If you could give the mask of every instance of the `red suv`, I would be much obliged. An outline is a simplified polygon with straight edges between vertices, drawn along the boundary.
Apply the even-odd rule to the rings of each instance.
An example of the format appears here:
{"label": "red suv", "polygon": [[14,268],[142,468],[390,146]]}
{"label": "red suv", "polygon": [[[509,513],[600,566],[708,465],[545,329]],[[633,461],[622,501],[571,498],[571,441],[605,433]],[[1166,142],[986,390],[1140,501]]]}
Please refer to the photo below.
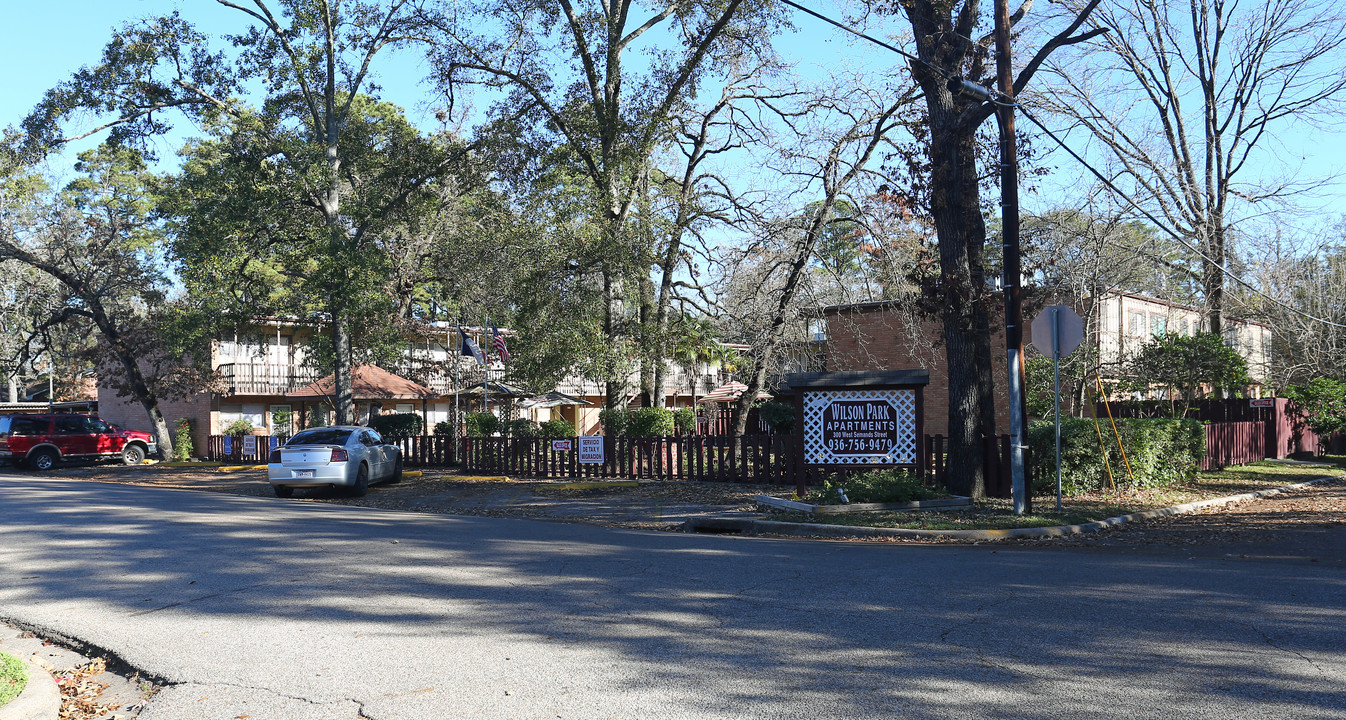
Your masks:
{"label": "red suv", "polygon": [[149,433],[119,429],[97,417],[73,414],[51,415],[16,415],[0,416],[0,460],[6,460],[38,470],[49,470],[58,462],[66,458],[79,459],[118,458],[126,465],[139,465],[149,454],[157,452],[156,442]]}

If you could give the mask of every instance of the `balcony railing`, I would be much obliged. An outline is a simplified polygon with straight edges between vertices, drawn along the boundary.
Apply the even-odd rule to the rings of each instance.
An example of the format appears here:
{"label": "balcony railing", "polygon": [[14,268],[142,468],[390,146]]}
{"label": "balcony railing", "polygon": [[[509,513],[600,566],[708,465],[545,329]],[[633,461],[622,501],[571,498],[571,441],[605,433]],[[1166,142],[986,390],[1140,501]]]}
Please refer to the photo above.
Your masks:
{"label": "balcony railing", "polygon": [[218,369],[226,384],[228,394],[236,395],[282,395],[296,391],[320,379],[315,371],[300,367],[253,363],[229,363],[220,365]]}

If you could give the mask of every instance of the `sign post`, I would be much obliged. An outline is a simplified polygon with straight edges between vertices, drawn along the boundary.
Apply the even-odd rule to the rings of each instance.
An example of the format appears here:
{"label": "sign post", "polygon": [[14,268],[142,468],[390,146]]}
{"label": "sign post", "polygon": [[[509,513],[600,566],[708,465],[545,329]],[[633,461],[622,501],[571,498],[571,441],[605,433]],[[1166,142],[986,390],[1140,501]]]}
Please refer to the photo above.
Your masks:
{"label": "sign post", "polygon": [[1056,510],[1062,510],[1061,486],[1061,440],[1059,362],[1061,357],[1074,351],[1083,340],[1083,323],[1079,315],[1066,305],[1053,305],[1043,309],[1032,323],[1033,346],[1053,359],[1054,381],[1055,442],[1056,479]]}

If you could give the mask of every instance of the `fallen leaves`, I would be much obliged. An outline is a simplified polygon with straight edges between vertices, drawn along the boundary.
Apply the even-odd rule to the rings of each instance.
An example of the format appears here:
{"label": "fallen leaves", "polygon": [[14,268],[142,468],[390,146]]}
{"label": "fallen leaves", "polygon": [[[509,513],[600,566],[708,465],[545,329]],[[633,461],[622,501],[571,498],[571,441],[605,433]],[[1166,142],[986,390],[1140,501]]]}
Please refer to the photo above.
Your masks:
{"label": "fallen leaves", "polygon": [[62,700],[59,715],[59,720],[93,720],[118,709],[121,705],[114,703],[103,703],[98,700],[109,684],[95,679],[106,670],[106,661],[100,657],[71,668],[56,675],[55,679],[60,690]]}

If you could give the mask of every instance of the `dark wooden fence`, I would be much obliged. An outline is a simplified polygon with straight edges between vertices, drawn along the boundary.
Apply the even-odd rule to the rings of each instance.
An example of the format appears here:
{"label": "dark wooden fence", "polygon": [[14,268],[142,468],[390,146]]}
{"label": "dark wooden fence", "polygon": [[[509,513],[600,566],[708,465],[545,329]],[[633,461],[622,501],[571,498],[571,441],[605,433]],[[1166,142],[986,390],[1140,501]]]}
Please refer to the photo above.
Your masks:
{"label": "dark wooden fence", "polygon": [[[576,451],[555,451],[552,440],[576,442],[576,438],[468,438],[463,440],[462,465],[467,472],[512,474],[547,478],[651,478],[794,485],[804,473],[806,485],[819,482],[828,470],[800,467],[793,435],[776,435],[749,435],[736,439],[726,436],[701,435],[657,437],[605,437],[604,463],[579,464]],[[987,479],[987,492],[994,497],[1011,497],[1009,436],[984,437],[983,464]],[[948,441],[943,435],[925,436],[926,465],[937,482],[945,481]]]}
{"label": "dark wooden fence", "polygon": [[791,437],[787,435],[748,435],[738,438],[709,435],[684,435],[653,437],[617,436],[604,438],[604,461],[600,463],[579,463],[577,451],[555,450],[552,441],[569,441],[572,448],[577,447],[577,438],[465,438],[462,442],[463,469],[469,472],[513,474],[547,478],[623,478],[684,479],[762,483],[793,482]]}
{"label": "dark wooden fence", "polygon": [[272,449],[284,443],[288,436],[255,436],[256,447],[254,452],[244,453],[244,437],[211,435],[208,439],[206,459],[214,461],[246,463],[265,463]]}
{"label": "dark wooden fence", "polygon": [[[998,436],[983,436],[982,441],[982,462],[987,496],[997,498],[1012,498],[1012,464],[1010,436],[1005,434]],[[927,467],[935,482],[940,485],[946,485],[947,471],[948,440],[944,435],[925,436]],[[1034,465],[1029,449],[1025,447],[1026,482],[1030,480]]]}
{"label": "dark wooden fence", "polygon": [[[1246,422],[1263,422],[1265,457],[1284,458],[1295,453],[1310,453],[1316,455],[1327,450],[1320,447],[1320,438],[1306,426],[1297,407],[1286,398],[1276,398],[1272,407],[1251,407],[1248,399],[1206,400],[1194,401],[1186,413],[1187,418],[1215,424]],[[1161,401],[1126,401],[1111,403],[1107,409],[1102,402],[1095,405],[1097,417],[1106,418],[1109,407],[1114,418],[1151,418],[1170,417],[1172,410],[1170,403]]]}
{"label": "dark wooden fence", "polygon": [[1201,470],[1210,470],[1228,466],[1245,464],[1266,459],[1266,437],[1265,422],[1224,422],[1205,425],[1206,447],[1206,455],[1201,464]]}
{"label": "dark wooden fence", "polygon": [[[451,465],[456,461],[452,437],[431,435],[393,438],[387,438],[387,442],[398,445],[402,452],[404,466],[410,467]],[[256,436],[257,452],[243,453],[243,437],[209,436],[206,459],[214,461],[246,463],[263,463],[267,460],[270,450],[284,443],[289,436]]]}

